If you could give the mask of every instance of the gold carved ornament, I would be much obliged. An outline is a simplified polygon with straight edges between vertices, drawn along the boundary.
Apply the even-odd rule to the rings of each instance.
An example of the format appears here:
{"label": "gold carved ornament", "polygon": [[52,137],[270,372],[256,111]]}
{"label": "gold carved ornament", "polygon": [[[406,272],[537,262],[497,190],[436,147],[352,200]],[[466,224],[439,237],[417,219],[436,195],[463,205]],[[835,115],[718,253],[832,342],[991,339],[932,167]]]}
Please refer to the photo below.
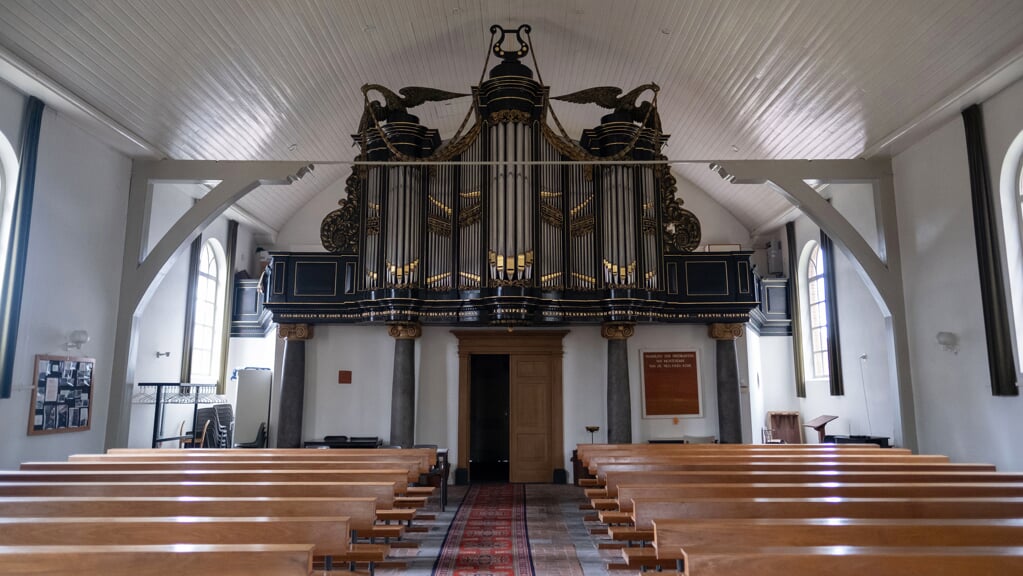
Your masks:
{"label": "gold carved ornament", "polygon": [[307,324],[278,324],[278,337],[283,339],[303,341],[313,339],[313,325]]}
{"label": "gold carved ornament", "polygon": [[743,336],[745,325],[740,323],[714,323],[708,325],[708,335],[711,339],[718,340],[734,340]]}
{"label": "gold carved ornament", "polygon": [[690,253],[698,247],[701,239],[701,228],[699,220],[692,212],[682,208],[683,201],[675,196],[677,188],[675,179],[668,166],[664,166],[660,168],[661,196],[661,208],[662,212],[664,252],[668,254],[679,253]]}
{"label": "gold carved ornament", "polygon": [[624,340],[632,337],[635,333],[635,325],[627,323],[607,323],[601,325],[601,336],[606,339],[611,340]]}
{"label": "gold carved ornament", "polygon": [[348,196],[338,201],[340,208],[329,213],[322,221],[320,235],[322,245],[329,253],[356,255],[359,250],[359,206],[364,178],[364,170],[355,167],[347,179],[345,188]]}
{"label": "gold carved ornament", "polygon": [[390,324],[388,327],[388,334],[395,339],[414,339],[419,338],[422,334],[422,328],[420,324],[416,323],[399,323],[397,324]]}

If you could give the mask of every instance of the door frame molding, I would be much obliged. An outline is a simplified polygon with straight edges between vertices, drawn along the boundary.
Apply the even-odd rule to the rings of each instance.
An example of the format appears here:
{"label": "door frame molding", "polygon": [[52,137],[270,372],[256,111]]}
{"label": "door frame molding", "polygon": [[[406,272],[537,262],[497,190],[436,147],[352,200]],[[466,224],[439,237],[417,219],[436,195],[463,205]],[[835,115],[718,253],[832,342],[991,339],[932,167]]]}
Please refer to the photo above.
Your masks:
{"label": "door frame molding", "polygon": [[550,356],[553,371],[551,394],[551,471],[562,468],[564,455],[562,378],[563,374],[563,338],[570,330],[507,330],[451,330],[458,340],[459,371],[458,376],[459,387],[458,406],[458,456],[457,467],[467,474],[469,450],[469,399],[471,378],[470,355],[496,354],[509,355],[512,362],[517,355]]}

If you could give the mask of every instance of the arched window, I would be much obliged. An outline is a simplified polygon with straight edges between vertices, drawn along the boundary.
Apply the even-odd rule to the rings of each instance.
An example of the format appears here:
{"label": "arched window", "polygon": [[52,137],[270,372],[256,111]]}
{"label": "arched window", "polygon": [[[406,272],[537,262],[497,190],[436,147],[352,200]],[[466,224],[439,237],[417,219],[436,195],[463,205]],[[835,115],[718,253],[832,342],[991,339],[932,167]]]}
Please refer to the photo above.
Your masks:
{"label": "arched window", "polygon": [[829,376],[828,349],[828,324],[827,324],[824,256],[819,244],[814,243],[807,262],[806,275],[807,287],[810,346],[813,375],[816,378],[824,378]]}
{"label": "arched window", "polygon": [[1018,375],[1023,368],[1023,132],[1020,132],[1010,145],[1003,161],[999,182],[1000,199],[1005,265],[1004,274],[1007,287],[1007,293],[1010,327],[1015,355],[1015,368]]}
{"label": "arched window", "polygon": [[7,264],[5,260],[9,241],[11,220],[13,212],[13,206],[18,175],[18,161],[13,147],[3,133],[0,133],[0,270],[5,269]]}
{"label": "arched window", "polygon": [[217,382],[220,363],[225,274],[223,252],[216,240],[211,239],[205,242],[200,253],[195,295],[195,313],[193,327],[193,340],[191,366],[191,381],[197,383],[210,383]]}

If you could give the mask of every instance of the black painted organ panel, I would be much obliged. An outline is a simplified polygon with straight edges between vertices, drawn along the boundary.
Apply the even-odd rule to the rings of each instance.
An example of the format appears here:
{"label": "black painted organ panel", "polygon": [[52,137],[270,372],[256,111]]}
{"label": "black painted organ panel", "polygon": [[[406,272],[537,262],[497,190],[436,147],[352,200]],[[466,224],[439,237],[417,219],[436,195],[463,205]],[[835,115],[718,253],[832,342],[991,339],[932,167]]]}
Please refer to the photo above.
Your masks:
{"label": "black painted organ panel", "polygon": [[[553,98],[534,70],[522,63],[530,53],[528,25],[511,30],[493,26],[490,55],[500,59],[480,84],[466,94],[410,86],[394,92],[374,83],[363,87],[367,107],[355,138],[361,152],[346,185],[347,197],[322,221],[321,238],[328,254],[275,253],[265,279],[266,304],[278,322],[404,322],[519,325],[606,322],[681,322],[744,321],[757,299],[748,253],[692,253],[700,241],[700,223],[676,195],[675,180],[660,150],[668,139],[661,129],[656,84],[645,84],[626,93],[614,87],[592,88]],[[457,132],[445,142],[408,110],[422,103],[471,98],[467,113]],[[578,141],[569,137],[550,105],[552,98],[570,105],[596,105],[609,110],[596,128],[584,130]]]}

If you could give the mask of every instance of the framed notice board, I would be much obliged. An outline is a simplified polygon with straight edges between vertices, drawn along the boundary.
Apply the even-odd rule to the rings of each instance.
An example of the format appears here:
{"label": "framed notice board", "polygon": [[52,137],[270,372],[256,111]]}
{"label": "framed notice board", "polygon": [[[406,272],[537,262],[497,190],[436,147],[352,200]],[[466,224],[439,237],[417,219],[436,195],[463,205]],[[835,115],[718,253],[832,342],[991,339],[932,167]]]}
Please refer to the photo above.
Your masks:
{"label": "framed notice board", "polygon": [[698,350],[676,350],[672,351],[650,350],[640,350],[641,381],[642,385],[643,418],[702,417],[701,385],[699,371]]}
{"label": "framed notice board", "polygon": [[28,435],[83,431],[90,429],[91,421],[93,379],[95,359],[90,358],[61,356],[36,355],[34,365],[34,383],[29,414]]}

